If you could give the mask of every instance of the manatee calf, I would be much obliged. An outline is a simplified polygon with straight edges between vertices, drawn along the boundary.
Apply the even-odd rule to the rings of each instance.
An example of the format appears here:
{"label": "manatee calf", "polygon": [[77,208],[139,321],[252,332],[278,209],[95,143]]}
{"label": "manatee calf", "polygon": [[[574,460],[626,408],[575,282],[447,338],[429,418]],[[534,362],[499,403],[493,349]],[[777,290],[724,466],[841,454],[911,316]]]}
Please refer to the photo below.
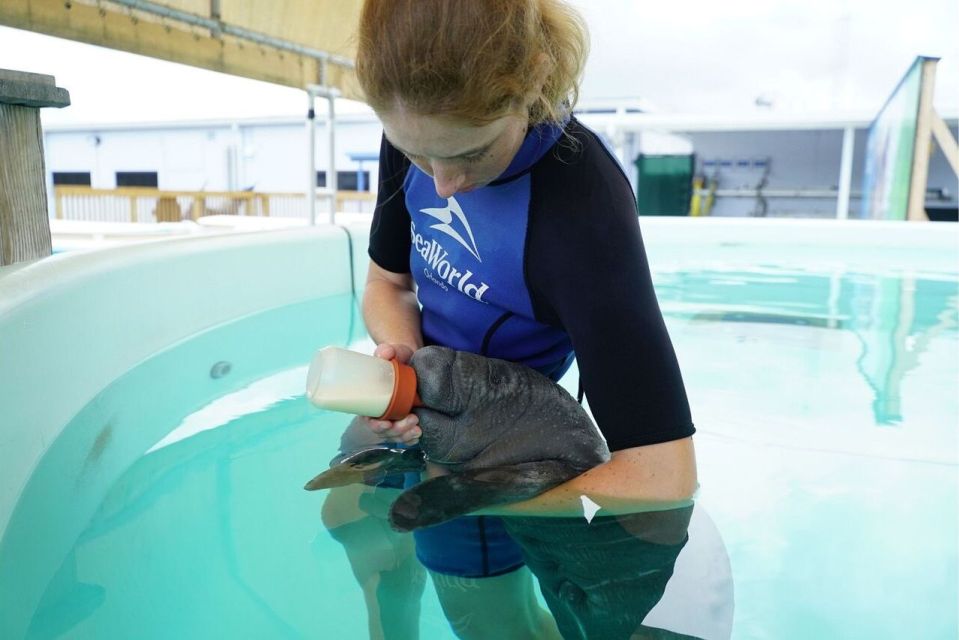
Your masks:
{"label": "manatee calf", "polygon": [[308,483],[306,489],[319,489],[356,482],[372,482],[391,473],[422,469],[427,461],[444,467],[452,473],[427,480],[403,492],[391,506],[390,521],[395,530],[406,531],[442,522],[485,507],[530,499],[610,459],[606,443],[586,412],[565,390],[541,374],[525,366],[440,347],[426,347],[417,351],[410,362],[417,374],[419,395],[425,406],[415,409],[422,432],[419,455],[416,450],[382,446],[368,448],[347,456]]}

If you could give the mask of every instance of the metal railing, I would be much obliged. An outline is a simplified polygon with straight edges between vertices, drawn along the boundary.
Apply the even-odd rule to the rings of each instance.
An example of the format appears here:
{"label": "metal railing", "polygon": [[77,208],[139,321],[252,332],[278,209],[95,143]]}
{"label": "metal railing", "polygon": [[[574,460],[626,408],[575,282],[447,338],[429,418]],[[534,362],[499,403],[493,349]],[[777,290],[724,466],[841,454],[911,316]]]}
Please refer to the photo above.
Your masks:
{"label": "metal railing", "polygon": [[[244,191],[235,192],[189,191],[173,191],[134,187],[111,189],[98,189],[82,186],[54,186],[55,215],[57,219],[109,222],[177,222],[183,220],[196,220],[203,216],[216,215],[263,216],[305,219],[309,217],[309,204],[304,193],[275,193]],[[372,213],[376,195],[368,192],[348,191],[336,191],[336,210],[363,213]],[[317,190],[316,199],[320,207],[330,207],[330,193]]]}

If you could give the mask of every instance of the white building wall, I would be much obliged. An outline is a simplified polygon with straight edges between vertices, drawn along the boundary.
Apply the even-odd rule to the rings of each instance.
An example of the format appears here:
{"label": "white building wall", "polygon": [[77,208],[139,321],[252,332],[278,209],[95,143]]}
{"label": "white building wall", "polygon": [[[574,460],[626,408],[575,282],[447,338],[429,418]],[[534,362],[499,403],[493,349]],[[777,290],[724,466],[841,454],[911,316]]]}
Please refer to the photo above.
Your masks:
{"label": "white building wall", "polygon": [[[47,172],[90,172],[92,186],[96,188],[115,188],[117,171],[156,171],[159,189],[213,191],[252,189],[271,192],[303,192],[308,186],[307,131],[305,121],[287,119],[278,121],[187,123],[183,124],[73,127],[66,128],[50,127],[45,131]],[[380,145],[381,127],[374,118],[353,119],[336,122],[337,171],[357,170],[361,164],[350,159],[350,153],[377,154]],[[316,170],[326,170],[328,162],[328,138],[325,122],[318,119],[316,137]],[[364,162],[362,168],[370,173],[371,190],[376,190],[376,162]]]}
{"label": "white building wall", "polygon": [[[194,191],[254,190],[264,192],[304,192],[308,186],[306,120],[286,118],[261,120],[76,127],[48,127],[45,132],[47,172],[91,172],[92,187],[115,188],[117,171],[157,171],[160,189]],[[804,131],[734,131],[688,133],[683,136],[700,161],[760,157],[771,157],[771,172],[767,189],[835,189],[838,180],[842,131],[834,130],[808,130]],[[361,164],[350,159],[350,154],[378,154],[382,128],[374,116],[350,115],[337,120],[337,171],[357,170]],[[828,217],[835,215],[835,198],[769,198],[769,215],[810,215]],[[935,153],[930,164],[929,187],[944,189],[946,205],[956,203],[957,182],[940,151]],[[636,169],[632,161],[641,148],[648,153],[661,150],[643,148],[651,134],[627,133],[623,140],[611,140],[625,156],[624,170],[635,188]],[[757,205],[754,198],[718,198],[713,215],[750,216]],[[860,189],[866,130],[857,131],[854,159],[852,211],[858,211],[857,193]],[[328,136],[323,118],[317,119],[315,168],[325,171],[328,161]],[[752,187],[758,176],[724,171],[719,188]],[[377,162],[363,162],[363,169],[370,172],[370,191],[375,191],[377,183]],[[581,120],[595,126],[592,116],[584,114]],[[602,135],[608,132],[600,125],[595,127]]]}

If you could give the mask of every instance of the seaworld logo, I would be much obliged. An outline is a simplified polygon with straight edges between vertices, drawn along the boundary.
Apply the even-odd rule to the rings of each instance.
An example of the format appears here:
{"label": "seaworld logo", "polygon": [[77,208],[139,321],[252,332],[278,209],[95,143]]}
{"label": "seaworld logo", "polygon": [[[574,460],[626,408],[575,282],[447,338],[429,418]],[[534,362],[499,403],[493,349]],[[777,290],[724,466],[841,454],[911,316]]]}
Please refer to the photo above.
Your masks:
{"label": "seaworld logo", "polygon": [[411,238],[415,251],[419,253],[428,266],[424,270],[424,276],[435,284],[448,292],[448,286],[453,287],[471,298],[484,303],[483,297],[489,288],[488,284],[484,282],[476,284],[471,281],[475,273],[468,269],[464,272],[460,271],[450,262],[448,253],[439,242],[434,239],[425,239],[421,234],[417,232],[415,224],[411,222]]}
{"label": "seaworld logo", "polygon": [[[468,221],[462,209],[454,197],[449,197],[447,206],[442,208],[431,208],[421,209],[422,212],[440,221],[440,223],[429,227],[435,229],[451,237],[464,247],[478,260],[482,262]],[[460,231],[466,232],[465,237]],[[459,226],[460,230],[453,227]]]}

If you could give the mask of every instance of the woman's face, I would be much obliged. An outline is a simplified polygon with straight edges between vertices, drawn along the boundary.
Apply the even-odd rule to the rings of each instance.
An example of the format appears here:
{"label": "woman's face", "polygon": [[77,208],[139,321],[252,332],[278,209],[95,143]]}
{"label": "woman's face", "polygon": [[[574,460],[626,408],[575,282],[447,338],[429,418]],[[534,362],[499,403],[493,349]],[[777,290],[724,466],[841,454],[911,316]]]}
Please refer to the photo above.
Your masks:
{"label": "woman's face", "polygon": [[391,110],[379,113],[387,139],[419,168],[433,178],[437,194],[443,198],[482,187],[499,177],[508,166],[522,144],[527,129],[527,119],[516,115],[508,115],[481,126],[472,125],[462,120],[440,115],[424,115],[411,112],[399,106]]}

